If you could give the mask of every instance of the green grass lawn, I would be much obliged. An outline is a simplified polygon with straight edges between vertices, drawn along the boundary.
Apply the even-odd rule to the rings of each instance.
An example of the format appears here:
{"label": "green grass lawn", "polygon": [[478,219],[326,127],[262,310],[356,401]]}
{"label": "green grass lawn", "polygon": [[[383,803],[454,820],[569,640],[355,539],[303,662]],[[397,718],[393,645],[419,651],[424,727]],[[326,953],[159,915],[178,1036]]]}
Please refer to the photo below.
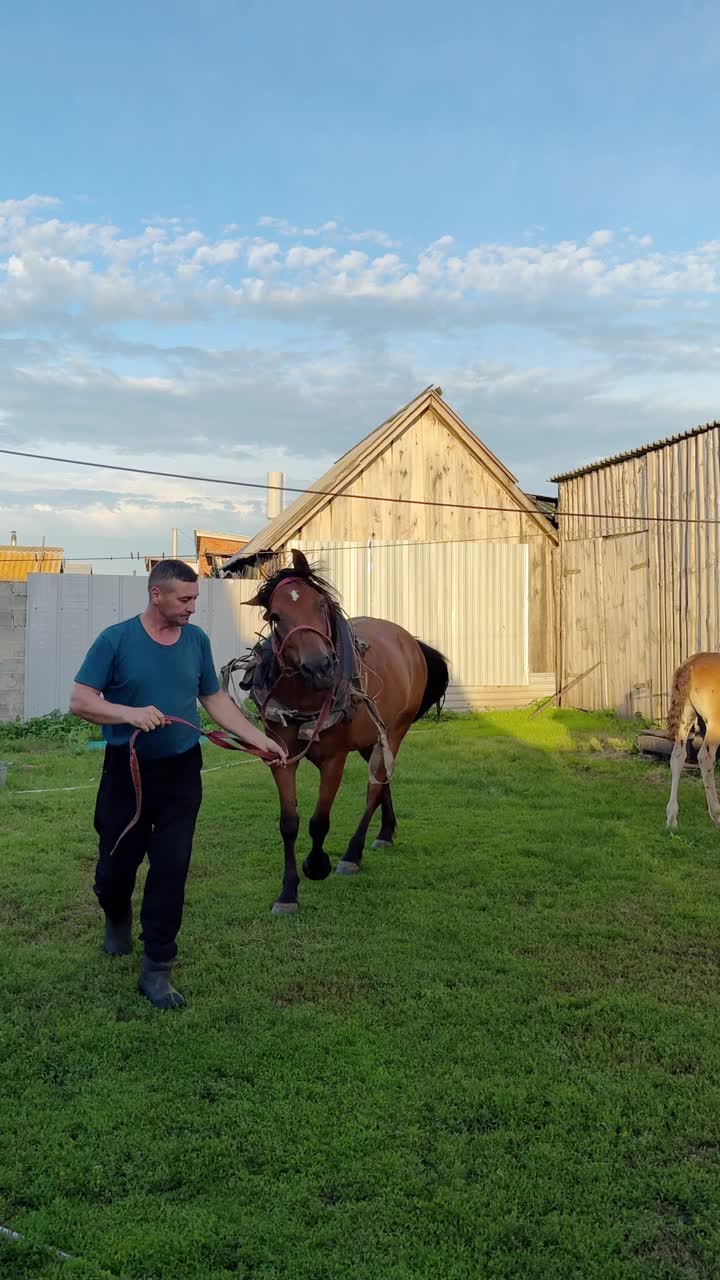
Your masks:
{"label": "green grass lawn", "polygon": [[[0,740],[0,756],[12,762],[0,800],[0,1221],[33,1244],[0,1243],[0,1276],[36,1280],[446,1280],[544,1278],[718,1277],[720,1272],[720,833],[709,823],[697,775],[683,779],[678,835],[663,827],[670,770],[632,755],[631,732],[607,717],[548,711],[455,719],[418,725],[401,752],[394,793],[400,826],[395,850],[368,851],[362,876],[302,884],[298,917],[271,917],[282,864],[274,786],[266,768],[208,747],[206,765],[233,765],[207,775],[176,978],[190,1005],[181,1014],[156,1014],[135,992],[139,955],[112,961],[100,952],[100,915],[92,897],[94,790],[20,796],[19,789],[82,785],[99,773],[101,753],[38,739]],[[328,849],[337,858],[359,816],[365,773],[356,760],[337,801]],[[303,832],[314,800],[315,770],[301,767]],[[73,1259],[59,1261],[39,1246],[64,1250]]]}

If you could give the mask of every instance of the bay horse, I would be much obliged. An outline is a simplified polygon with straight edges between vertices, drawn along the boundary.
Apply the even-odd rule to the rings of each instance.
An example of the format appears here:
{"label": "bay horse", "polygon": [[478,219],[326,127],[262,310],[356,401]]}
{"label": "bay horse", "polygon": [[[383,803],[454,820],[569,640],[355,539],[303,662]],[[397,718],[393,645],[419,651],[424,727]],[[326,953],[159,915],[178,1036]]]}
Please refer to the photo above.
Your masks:
{"label": "bay horse", "polygon": [[690,657],[675,670],[668,719],[668,729],[674,740],[671,761],[672,780],[670,797],[666,810],[666,823],[671,830],[677,827],[679,781],[686,758],[688,738],[699,721],[704,727],[703,743],[698,752],[698,762],[700,766],[710,818],[716,825],[720,825],[720,808],[715,781],[715,763],[720,737],[720,653],[702,652]]}
{"label": "bay horse", "polygon": [[[349,753],[356,750],[370,765],[365,810],[335,873],[349,876],[360,872],[367,833],[376,808],[381,808],[381,827],[373,848],[392,846],[396,827],[390,782],[394,760],[410,726],[434,706],[440,710],[449,682],[448,664],[442,655],[390,621],[366,617],[346,619],[333,588],[309,564],[302,551],[292,551],[292,568],[281,569],[266,580],[250,603],[262,608],[270,629],[270,643],[264,646],[264,676],[256,671],[243,682],[259,708],[268,732],[286,743],[290,762],[272,770],[280,800],[280,831],[284,846],[284,872],[281,890],[271,910],[277,915],[297,912],[299,879],[296,861],[296,843],[299,827],[295,777],[300,758],[307,757],[320,772],[318,801],[308,827],[312,844],[302,870],[310,880],[324,880],[333,869],[324,845],[330,826],[330,815]],[[223,683],[227,686],[230,663],[223,671]],[[257,662],[263,646],[255,646]]]}

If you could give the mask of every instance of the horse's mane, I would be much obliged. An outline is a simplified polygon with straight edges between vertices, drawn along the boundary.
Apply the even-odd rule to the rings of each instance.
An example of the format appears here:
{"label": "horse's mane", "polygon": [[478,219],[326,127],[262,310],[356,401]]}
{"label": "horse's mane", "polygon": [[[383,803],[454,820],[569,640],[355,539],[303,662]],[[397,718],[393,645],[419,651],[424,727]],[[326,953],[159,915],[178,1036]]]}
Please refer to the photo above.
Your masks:
{"label": "horse's mane", "polygon": [[325,578],[320,575],[315,565],[309,565],[307,573],[299,571],[295,568],[289,567],[278,570],[263,583],[250,603],[266,609],[269,605],[274,591],[283,580],[290,578],[296,578],[305,582],[323,595],[334,610],[338,612],[342,612],[337,591]]}

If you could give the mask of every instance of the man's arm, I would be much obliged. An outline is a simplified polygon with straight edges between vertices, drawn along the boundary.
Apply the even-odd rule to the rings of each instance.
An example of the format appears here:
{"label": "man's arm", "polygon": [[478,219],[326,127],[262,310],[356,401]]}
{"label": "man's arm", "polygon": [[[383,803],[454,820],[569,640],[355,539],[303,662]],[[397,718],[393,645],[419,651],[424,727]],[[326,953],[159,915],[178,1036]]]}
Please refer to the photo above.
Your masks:
{"label": "man's arm", "polygon": [[287,757],[287,750],[284,743],[273,740],[257,729],[244,715],[226,692],[220,690],[212,694],[199,697],[199,701],[212,719],[222,728],[236,735],[248,744],[273,753],[281,764]]}
{"label": "man's arm", "polygon": [[147,732],[165,724],[165,716],[154,706],[135,708],[106,701],[98,690],[76,681],[72,687],[69,706],[70,713],[95,725],[126,724]]}
{"label": "man's arm", "polygon": [[155,706],[133,707],[113,703],[104,699],[101,692],[111,685],[115,659],[115,649],[107,629],[95,639],[76,675],[71,691],[69,708],[72,714],[93,724],[104,725],[123,724],[148,732],[165,724],[165,717]]}

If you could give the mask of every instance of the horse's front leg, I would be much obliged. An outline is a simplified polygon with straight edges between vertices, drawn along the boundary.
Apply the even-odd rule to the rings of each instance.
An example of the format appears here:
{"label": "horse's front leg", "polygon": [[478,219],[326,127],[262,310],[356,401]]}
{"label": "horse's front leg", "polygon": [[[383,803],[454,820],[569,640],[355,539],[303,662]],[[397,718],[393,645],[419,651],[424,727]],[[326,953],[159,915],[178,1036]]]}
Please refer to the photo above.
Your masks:
{"label": "horse's front leg", "polygon": [[297,764],[273,769],[273,773],[278,790],[280,802],[280,832],[283,839],[285,863],[282,889],[272,908],[273,914],[292,914],[298,911],[298,893],[299,877],[296,863],[295,848],[299,825],[297,805],[296,784]]}
{"label": "horse's front leg", "polygon": [[320,772],[320,783],[317,804],[309,825],[309,830],[312,841],[311,851],[303,864],[303,872],[310,880],[323,880],[330,874],[332,867],[329,856],[324,849],[324,842],[330,827],[330,815],[333,803],[342,779],[347,755],[344,753],[322,761],[319,766]]}

